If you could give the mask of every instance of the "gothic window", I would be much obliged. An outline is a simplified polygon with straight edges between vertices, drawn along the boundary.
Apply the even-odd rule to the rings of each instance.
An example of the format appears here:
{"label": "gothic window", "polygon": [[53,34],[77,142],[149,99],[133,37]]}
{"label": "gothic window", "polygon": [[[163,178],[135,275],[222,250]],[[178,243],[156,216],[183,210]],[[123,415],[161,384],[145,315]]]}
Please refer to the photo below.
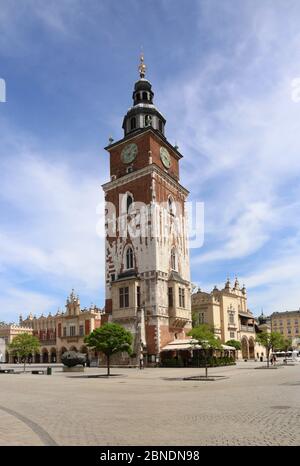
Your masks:
{"label": "gothic window", "polygon": [[230,324],[234,324],[234,314],[233,313],[229,313],[229,322]]}
{"label": "gothic window", "polygon": [[174,247],[171,252],[171,269],[176,271],[177,269],[177,264],[176,251]]}
{"label": "gothic window", "polygon": [[129,209],[131,205],[133,202],[133,198],[129,193],[127,196],[127,202],[126,200],[127,204],[127,214],[129,211]]}
{"label": "gothic window", "polygon": [[120,308],[125,308],[129,307],[129,287],[123,287],[119,289],[119,302]]}
{"label": "gothic window", "polygon": [[135,129],[136,127],[136,118],[134,117],[132,117],[130,121],[130,126],[131,130]]}
{"label": "gothic window", "polygon": [[126,269],[132,269],[133,267],[133,251],[131,247],[128,247],[127,251],[126,252]]}
{"label": "gothic window", "polygon": [[70,336],[75,336],[76,334],[76,327],[74,326],[70,326]]}
{"label": "gothic window", "polygon": [[173,199],[170,195],[168,198],[168,211],[170,215],[174,215],[175,213],[175,208]]}

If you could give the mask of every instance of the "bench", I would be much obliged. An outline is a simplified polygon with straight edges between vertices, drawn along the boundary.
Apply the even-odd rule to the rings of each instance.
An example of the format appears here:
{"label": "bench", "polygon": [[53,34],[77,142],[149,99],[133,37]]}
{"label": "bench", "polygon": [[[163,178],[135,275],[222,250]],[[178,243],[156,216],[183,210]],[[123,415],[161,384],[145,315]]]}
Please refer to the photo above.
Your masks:
{"label": "bench", "polygon": [[0,373],[4,373],[9,374],[14,373],[14,369],[0,369]]}
{"label": "bench", "polygon": [[47,372],[44,370],[33,370],[30,372],[34,375],[44,374]]}

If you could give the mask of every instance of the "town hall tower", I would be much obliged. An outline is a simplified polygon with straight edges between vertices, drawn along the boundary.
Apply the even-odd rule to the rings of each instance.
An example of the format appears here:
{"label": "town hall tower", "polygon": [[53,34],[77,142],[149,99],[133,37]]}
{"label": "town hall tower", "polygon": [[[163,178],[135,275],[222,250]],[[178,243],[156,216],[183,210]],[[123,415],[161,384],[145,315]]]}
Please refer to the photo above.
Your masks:
{"label": "town hall tower", "polygon": [[145,78],[146,68],[142,54],[139,69],[139,80],[134,84],[133,104],[124,117],[123,122],[124,137],[115,143],[111,138],[110,143],[105,149],[110,153],[110,181],[103,185],[106,204],[105,220],[106,224],[106,276],[106,297],[105,310],[108,320],[119,323],[132,332],[134,339],[134,353],[139,357],[141,350],[148,363],[157,362],[164,347],[173,340],[186,338],[186,333],[191,329],[191,297],[189,254],[185,202],[189,192],[179,183],[179,164],[182,157],[177,146],[173,146],[165,136],[166,120],[153,103],[154,95],[151,83]]}

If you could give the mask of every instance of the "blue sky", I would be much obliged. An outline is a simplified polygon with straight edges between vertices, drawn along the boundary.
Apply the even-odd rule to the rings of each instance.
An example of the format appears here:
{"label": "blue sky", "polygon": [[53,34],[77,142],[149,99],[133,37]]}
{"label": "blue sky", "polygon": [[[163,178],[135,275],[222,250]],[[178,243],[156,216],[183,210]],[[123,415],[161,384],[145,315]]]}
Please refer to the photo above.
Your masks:
{"label": "blue sky", "polygon": [[209,291],[215,284],[222,286],[227,276],[238,276],[248,289],[249,306],[257,315],[263,307],[267,313],[277,310],[294,309],[300,307],[300,221],[300,103],[292,98],[292,81],[300,77],[299,45],[300,41],[300,4],[298,0],[223,0],[188,0],[144,0],[76,0],[36,1],[0,0],[0,78],[6,79],[7,103],[0,103],[0,320],[16,320],[19,314],[55,312],[58,307],[63,308],[67,295],[74,286],[84,307],[92,302],[103,307],[104,259],[103,241],[97,233],[103,224],[101,184],[108,179],[108,158],[103,148],[111,135],[116,139],[122,137],[122,119],[131,103],[133,85],[137,77],[138,56],[142,45],[155,95],[155,103],[167,119],[166,134],[170,142],[177,143],[185,157],[181,163],[181,181],[190,191],[192,200],[205,202],[205,240],[203,248],[191,250],[192,282]]}

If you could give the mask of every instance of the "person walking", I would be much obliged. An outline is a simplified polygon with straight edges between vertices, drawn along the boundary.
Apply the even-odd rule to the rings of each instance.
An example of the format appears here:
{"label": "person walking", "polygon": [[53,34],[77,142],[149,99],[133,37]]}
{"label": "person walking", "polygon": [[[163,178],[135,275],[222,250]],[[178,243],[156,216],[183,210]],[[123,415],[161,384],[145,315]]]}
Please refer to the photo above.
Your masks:
{"label": "person walking", "polygon": [[144,357],[142,352],[140,355],[140,370],[144,369]]}

